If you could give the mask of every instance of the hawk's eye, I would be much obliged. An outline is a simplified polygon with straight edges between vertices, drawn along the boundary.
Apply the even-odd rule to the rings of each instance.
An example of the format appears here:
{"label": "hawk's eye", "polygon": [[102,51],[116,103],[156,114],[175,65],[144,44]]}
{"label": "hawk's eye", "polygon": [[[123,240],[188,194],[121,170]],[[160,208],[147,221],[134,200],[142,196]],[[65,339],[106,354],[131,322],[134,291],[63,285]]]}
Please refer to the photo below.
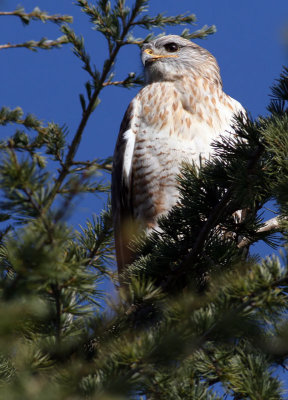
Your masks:
{"label": "hawk's eye", "polygon": [[174,42],[171,42],[166,44],[165,43],[164,47],[166,51],[171,52],[175,52],[179,50],[179,46],[175,43]]}

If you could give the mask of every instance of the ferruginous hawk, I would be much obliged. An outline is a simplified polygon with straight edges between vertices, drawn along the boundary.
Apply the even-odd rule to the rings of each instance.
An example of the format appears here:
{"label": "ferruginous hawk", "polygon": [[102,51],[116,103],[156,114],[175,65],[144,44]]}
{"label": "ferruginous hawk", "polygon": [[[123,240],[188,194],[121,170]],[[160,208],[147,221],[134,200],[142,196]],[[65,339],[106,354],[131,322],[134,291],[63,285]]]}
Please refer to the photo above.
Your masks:
{"label": "ferruginous hawk", "polygon": [[231,126],[235,114],[245,113],[241,104],[223,92],[219,67],[215,58],[210,52],[190,41],[174,34],[157,38],[142,47],[142,60],[144,67],[146,84],[129,105],[122,122],[114,155],[112,182],[112,207],[114,219],[117,262],[119,272],[134,259],[129,246],[129,240],[136,224],[147,231],[157,227],[157,218],[166,213],[176,204],[178,197],[176,177],[183,161],[193,161],[199,164],[200,160],[207,159],[212,150],[211,142],[221,135],[228,135],[234,132]]}

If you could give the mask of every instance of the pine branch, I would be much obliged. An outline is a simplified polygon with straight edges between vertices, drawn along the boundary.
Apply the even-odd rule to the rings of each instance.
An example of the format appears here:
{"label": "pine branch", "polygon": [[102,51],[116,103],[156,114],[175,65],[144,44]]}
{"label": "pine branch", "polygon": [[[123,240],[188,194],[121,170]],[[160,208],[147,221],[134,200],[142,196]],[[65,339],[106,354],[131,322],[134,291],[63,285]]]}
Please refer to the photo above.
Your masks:
{"label": "pine branch", "polygon": [[288,68],[284,67],[279,79],[276,80],[276,84],[273,85],[272,90],[272,99],[277,100],[284,101],[288,101]]}
{"label": "pine branch", "polygon": [[167,25],[172,26],[184,24],[193,24],[196,20],[196,16],[193,14],[182,14],[175,16],[171,17],[167,17],[162,13],[160,14],[159,14],[154,17],[145,16],[136,21],[133,21],[131,25],[140,26],[149,29],[152,27],[163,27]]}
{"label": "pine branch", "polygon": [[[23,110],[19,107],[14,108],[16,109],[10,110],[10,109],[6,107],[2,107],[0,110],[0,125],[4,126],[10,123],[13,123],[21,125],[28,129],[32,129],[38,132],[38,133],[42,133],[45,134],[45,129],[43,126],[42,122],[35,117],[35,116],[31,114],[27,114],[25,118],[22,118],[24,113],[23,114]],[[2,142],[1,145],[3,145]]]}
{"label": "pine branch", "polygon": [[99,74],[97,70],[92,68],[90,61],[90,57],[88,53],[86,51],[84,45],[84,40],[82,36],[77,36],[73,30],[68,26],[64,24],[61,28],[62,32],[66,35],[68,41],[73,44],[73,51],[75,55],[79,58],[80,58],[84,65],[83,69],[88,72],[88,73],[95,82],[97,82],[99,78]]}
{"label": "pine branch", "polygon": [[74,171],[79,171],[84,170],[90,167],[94,166],[100,169],[107,170],[105,171],[111,172],[112,170],[112,162],[111,157],[108,157],[106,160],[102,161],[100,161],[97,159],[90,161],[73,161],[72,165],[78,166],[80,167],[75,168]]}
{"label": "pine branch", "polygon": [[[194,263],[198,256],[201,252],[209,234],[210,234],[212,228],[216,226],[223,213],[224,213],[233,197],[234,189],[235,189],[233,184],[227,191],[223,197],[215,207],[199,233],[191,251],[185,258],[185,259],[177,269],[172,273],[170,278],[165,282],[163,282],[162,287],[166,287],[169,283],[170,279],[174,280],[176,275],[178,277],[184,274],[187,269]],[[264,147],[260,145],[251,159],[248,163],[247,168],[247,175],[251,169],[252,170],[259,160],[264,151]]]}
{"label": "pine branch", "polygon": [[127,88],[129,88],[134,87],[138,85],[142,86],[144,82],[143,78],[141,77],[135,77],[135,75],[134,73],[130,73],[127,78],[121,81],[108,81],[103,83],[103,87],[110,86],[121,86]]}
{"label": "pine branch", "polygon": [[287,221],[287,217],[282,217],[279,216],[272,218],[269,220],[264,222],[263,226],[256,231],[256,238],[252,239],[254,240],[246,238],[242,239],[240,243],[238,244],[238,248],[242,248],[258,240],[257,237],[257,233],[259,236],[259,238],[263,237],[262,233],[268,233],[285,232],[286,228],[285,230],[282,226],[283,221]]}
{"label": "pine branch", "polygon": [[37,51],[37,49],[50,50],[55,47],[59,48],[60,47],[64,44],[68,43],[67,37],[66,36],[62,36],[55,40],[51,40],[44,38],[43,37],[40,41],[36,41],[32,40],[27,42],[16,44],[11,44],[9,43],[0,45],[0,50],[3,50],[15,48],[26,48],[33,51]]}
{"label": "pine branch", "polygon": [[82,137],[83,132],[88,120],[95,108],[95,105],[97,105],[97,100],[104,83],[106,80],[120,50],[123,45],[123,42],[130,29],[133,22],[136,17],[139,10],[141,6],[136,2],[126,26],[124,26],[120,39],[115,45],[114,49],[111,53],[109,58],[104,64],[103,70],[98,82],[98,84],[93,93],[87,107],[84,111],[80,123],[69,148],[64,164],[60,173],[55,183],[53,188],[50,193],[49,197],[46,204],[46,209],[48,209],[52,203],[62,184],[67,175],[72,162],[76,153]]}
{"label": "pine branch", "polygon": [[[130,74],[124,79],[115,77],[113,71],[119,51],[126,44],[142,44],[153,37],[151,33],[143,39],[134,38],[129,29],[142,19],[140,12],[146,11],[148,0],[135,0],[136,17],[123,1],[99,0],[93,4],[78,0],[94,26],[107,40],[109,54],[100,73],[93,65],[84,47],[84,41],[67,28],[67,36],[90,79],[86,84],[87,100],[81,95],[82,115],[69,147],[65,150],[65,128],[50,124],[46,125],[31,116],[24,117],[19,110],[0,110],[0,125],[15,124],[21,127],[11,138],[0,143],[4,156],[0,166],[1,185],[3,192],[2,209],[11,211],[12,217],[24,220],[25,225],[22,230],[15,224],[0,246],[0,262],[2,269],[0,289],[0,351],[5,357],[0,359],[0,381],[3,398],[24,398],[28,396],[41,399],[47,393],[54,398],[127,398],[143,395],[151,400],[198,399],[220,400],[213,385],[220,381],[225,392],[236,398],[280,399],[280,385],[270,368],[281,363],[287,352],[287,336],[286,315],[288,278],[286,265],[275,259],[258,264],[253,259],[244,260],[234,237],[223,240],[222,232],[231,232],[239,237],[268,239],[270,233],[284,229],[288,213],[287,186],[287,123],[284,106],[272,119],[262,118],[258,123],[240,124],[234,136],[219,146],[215,158],[199,170],[194,165],[182,170],[179,203],[166,218],[159,220],[160,232],[153,232],[147,239],[143,253],[131,268],[131,284],[120,290],[120,301],[109,311],[97,314],[102,293],[97,282],[114,274],[107,269],[113,259],[112,220],[109,212],[95,218],[77,233],[64,220],[76,194],[83,192],[100,192],[106,189],[99,181],[90,183],[89,177],[99,170],[111,171],[111,159],[75,160],[87,121],[98,103],[100,91],[109,86],[129,87],[141,82],[141,77]],[[271,197],[277,200],[281,214],[261,225],[261,218],[255,215]],[[35,151],[43,146],[59,167],[55,182],[47,173],[40,152]],[[165,23],[190,23],[181,15],[177,17],[144,17],[144,23],[160,26]],[[203,271],[209,271],[209,281],[199,296],[197,282]],[[205,27],[197,33],[183,32],[189,38],[206,36],[211,28]],[[241,209],[251,211],[240,222],[233,219],[233,213]],[[287,82],[283,76],[281,96],[286,96]],[[0,221],[6,222],[7,214],[1,214]]]}
{"label": "pine branch", "polygon": [[50,15],[44,11],[40,11],[39,7],[35,7],[32,12],[28,13],[26,13],[24,8],[20,7],[13,11],[0,11],[0,16],[14,16],[19,17],[24,24],[29,24],[31,20],[40,20],[43,22],[50,21],[48,22],[61,23],[61,22],[72,23],[73,21],[73,17],[68,15],[61,15],[57,14],[53,15]]}
{"label": "pine branch", "polygon": [[[27,205],[24,204],[26,203],[31,205],[30,217],[32,212],[33,217],[38,218],[44,226],[48,236],[49,242],[52,243],[53,241],[53,229],[46,214],[44,212],[43,204],[40,204],[37,200],[35,194],[35,189],[31,183],[32,182],[28,182],[22,181],[20,184],[15,182],[18,194],[23,193],[25,197],[21,197],[21,207],[27,208]],[[13,179],[17,182],[17,178],[23,174],[24,167],[23,163],[19,164],[16,153],[12,147],[9,150],[11,161],[10,165],[5,166],[12,170],[15,168],[16,175],[13,174]],[[2,181],[3,190],[6,185]],[[4,202],[2,202],[2,207],[5,208]],[[13,190],[11,194],[12,199],[13,197]],[[11,203],[13,209],[13,200]],[[7,203],[5,207],[9,207]],[[40,188],[36,186],[38,190]],[[6,187],[6,189],[10,189]]]}
{"label": "pine branch", "polygon": [[29,152],[32,158],[36,158],[39,165],[45,166],[45,159],[40,155],[34,152],[44,146],[46,146],[46,154],[52,155],[62,166],[63,151],[65,144],[65,138],[67,134],[67,129],[65,126],[61,127],[54,123],[50,123],[46,126],[44,126],[42,121],[38,119],[32,114],[28,114],[22,119],[24,113],[20,107],[18,107],[13,110],[3,106],[0,110],[0,125],[14,124],[21,125],[29,131],[32,130],[38,133],[37,137],[30,138],[25,131],[17,130],[15,134],[6,141],[0,142],[0,149],[14,149]]}
{"label": "pine branch", "polygon": [[209,35],[214,34],[217,30],[215,25],[209,26],[205,25],[200,29],[196,31],[192,32],[191,33],[188,29],[184,29],[182,33],[181,34],[182,37],[189,40],[200,39],[204,39]]}
{"label": "pine branch", "polygon": [[60,298],[60,294],[61,290],[57,284],[53,284],[52,283],[51,288],[55,301],[55,308],[56,313],[55,318],[56,338],[58,345],[60,345],[61,339],[62,329],[61,322],[62,306]]}

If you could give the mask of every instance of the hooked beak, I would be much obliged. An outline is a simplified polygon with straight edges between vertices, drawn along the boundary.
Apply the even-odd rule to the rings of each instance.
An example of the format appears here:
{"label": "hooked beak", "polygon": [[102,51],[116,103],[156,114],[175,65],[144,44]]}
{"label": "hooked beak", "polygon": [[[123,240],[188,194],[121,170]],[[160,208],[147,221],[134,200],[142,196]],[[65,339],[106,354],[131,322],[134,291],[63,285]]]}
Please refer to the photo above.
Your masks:
{"label": "hooked beak", "polygon": [[179,56],[175,54],[160,55],[156,54],[154,54],[152,49],[145,49],[144,52],[145,53],[149,56],[150,56],[149,58],[145,57],[146,58],[145,63],[152,62],[158,59],[163,58],[175,58]]}

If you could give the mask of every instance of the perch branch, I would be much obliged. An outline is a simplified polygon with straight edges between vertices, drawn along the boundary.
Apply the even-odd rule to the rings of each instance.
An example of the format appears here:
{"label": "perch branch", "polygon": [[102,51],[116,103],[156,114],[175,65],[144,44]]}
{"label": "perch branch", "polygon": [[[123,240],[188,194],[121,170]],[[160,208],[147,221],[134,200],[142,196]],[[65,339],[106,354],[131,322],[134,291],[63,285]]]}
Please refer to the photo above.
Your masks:
{"label": "perch branch", "polygon": [[[264,232],[268,232],[279,231],[280,229],[280,224],[281,220],[287,220],[286,218],[281,218],[278,216],[273,218],[272,218],[265,222],[263,226],[257,230],[256,234],[260,234]],[[248,245],[253,241],[247,238],[243,238],[239,244],[238,243],[238,248],[242,248]]]}

